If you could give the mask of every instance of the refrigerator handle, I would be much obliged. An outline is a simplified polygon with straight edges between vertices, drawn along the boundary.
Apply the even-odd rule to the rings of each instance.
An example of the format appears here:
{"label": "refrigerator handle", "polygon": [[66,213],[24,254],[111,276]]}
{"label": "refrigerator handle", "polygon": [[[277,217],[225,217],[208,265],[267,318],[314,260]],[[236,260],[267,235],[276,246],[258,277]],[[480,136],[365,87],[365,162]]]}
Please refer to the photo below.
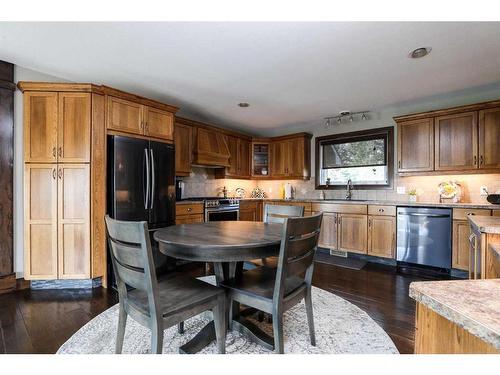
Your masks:
{"label": "refrigerator handle", "polygon": [[148,207],[149,194],[150,186],[150,181],[149,162],[149,158],[148,153],[146,148],[145,147],[144,151],[146,163],[146,187],[145,192],[146,190],[144,205],[145,209],[149,208]]}
{"label": "refrigerator handle", "polygon": [[150,205],[150,209],[153,209],[154,201],[155,181],[155,167],[154,158],[153,149],[150,149],[151,161],[151,190]]}

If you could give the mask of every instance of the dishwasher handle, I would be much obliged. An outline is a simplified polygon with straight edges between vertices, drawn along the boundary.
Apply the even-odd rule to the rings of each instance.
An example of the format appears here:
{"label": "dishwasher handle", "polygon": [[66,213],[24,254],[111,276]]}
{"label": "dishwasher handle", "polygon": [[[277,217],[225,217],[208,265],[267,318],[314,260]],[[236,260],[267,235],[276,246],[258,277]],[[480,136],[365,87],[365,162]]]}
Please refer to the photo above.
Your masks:
{"label": "dishwasher handle", "polygon": [[399,215],[412,216],[424,217],[439,218],[448,218],[451,216],[448,214],[437,214],[419,213],[408,213],[400,212],[398,213]]}

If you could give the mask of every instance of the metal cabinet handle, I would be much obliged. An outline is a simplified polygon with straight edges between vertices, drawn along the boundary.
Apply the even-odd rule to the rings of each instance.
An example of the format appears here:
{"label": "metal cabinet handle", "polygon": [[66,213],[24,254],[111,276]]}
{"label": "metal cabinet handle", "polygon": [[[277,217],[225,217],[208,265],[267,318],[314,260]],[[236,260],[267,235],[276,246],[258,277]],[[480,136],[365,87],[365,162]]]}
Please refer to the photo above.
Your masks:
{"label": "metal cabinet handle", "polygon": [[398,164],[398,168],[401,168],[401,162],[399,159]]}
{"label": "metal cabinet handle", "polygon": [[148,122],[146,122],[144,123],[145,133],[149,133]]}
{"label": "metal cabinet handle", "polygon": [[483,155],[480,155],[480,165],[484,165],[484,162]]}
{"label": "metal cabinet handle", "polygon": [[56,179],[56,169],[54,168],[52,173],[53,179]]}
{"label": "metal cabinet handle", "polygon": [[368,222],[368,227],[370,228],[371,227],[372,219],[369,219]]}
{"label": "metal cabinet handle", "polygon": [[53,147],[53,152],[52,152],[54,159],[56,156],[56,147]]}
{"label": "metal cabinet handle", "polygon": [[474,160],[473,164],[476,165],[477,165],[477,155],[474,155]]}
{"label": "metal cabinet handle", "polygon": [[59,168],[58,175],[59,179],[62,179],[62,168]]}
{"label": "metal cabinet handle", "polygon": [[377,211],[381,212],[384,212],[384,209],[380,209]]}
{"label": "metal cabinet handle", "polygon": [[191,212],[192,210],[191,206],[190,208],[189,206],[187,209],[188,212]]}
{"label": "metal cabinet handle", "polygon": [[58,156],[61,157],[62,155],[62,147],[59,147],[58,150]]}

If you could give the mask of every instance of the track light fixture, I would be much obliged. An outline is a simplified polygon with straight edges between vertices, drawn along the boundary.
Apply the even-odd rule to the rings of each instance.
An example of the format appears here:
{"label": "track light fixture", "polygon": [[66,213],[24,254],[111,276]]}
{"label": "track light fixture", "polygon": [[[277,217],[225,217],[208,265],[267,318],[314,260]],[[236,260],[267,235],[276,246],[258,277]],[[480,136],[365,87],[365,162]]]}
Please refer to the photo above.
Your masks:
{"label": "track light fixture", "polygon": [[325,127],[328,128],[333,125],[332,124],[331,120],[336,120],[337,124],[341,124],[343,119],[346,118],[351,122],[355,121],[357,115],[361,115],[361,120],[367,120],[367,115],[370,111],[360,111],[354,112],[346,111],[342,111],[337,115],[333,116],[329,116],[324,118],[325,122]]}

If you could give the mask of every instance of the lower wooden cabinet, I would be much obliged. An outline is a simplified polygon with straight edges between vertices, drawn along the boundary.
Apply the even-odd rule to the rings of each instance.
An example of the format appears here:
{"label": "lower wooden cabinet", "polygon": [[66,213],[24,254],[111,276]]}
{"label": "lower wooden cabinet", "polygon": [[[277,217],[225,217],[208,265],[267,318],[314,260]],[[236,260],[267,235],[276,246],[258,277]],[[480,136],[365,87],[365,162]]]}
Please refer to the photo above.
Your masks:
{"label": "lower wooden cabinet", "polygon": [[198,203],[186,204],[176,204],[176,225],[180,224],[184,224],[204,222],[204,206],[202,202]]}
{"label": "lower wooden cabinet", "polygon": [[195,214],[191,215],[187,215],[177,216],[176,219],[176,225],[182,224],[199,223],[204,222],[204,218],[203,214]]}
{"label": "lower wooden cabinet", "polygon": [[394,258],[396,239],[396,218],[391,216],[386,216],[370,215],[368,218],[368,245],[367,254],[369,255],[388,258]]}
{"label": "lower wooden cabinet", "polygon": [[[337,250],[338,246],[337,225],[337,214],[335,213],[324,212],[323,215],[321,229],[318,244],[319,247],[326,248],[332,250]],[[317,214],[320,212],[313,212],[313,214]]]}
{"label": "lower wooden cabinet", "polygon": [[25,254],[25,273],[24,278],[28,280],[45,279],[81,279],[90,277],[90,170],[88,164],[25,164],[25,171]]}
{"label": "lower wooden cabinet", "polygon": [[367,252],[367,215],[357,214],[346,214],[342,213],[338,215],[338,250],[364,254],[368,253]]}
{"label": "lower wooden cabinet", "polygon": [[454,220],[453,223],[452,255],[452,268],[460,269],[467,271],[469,268],[469,258],[470,246],[469,241],[470,229],[470,225],[468,221],[458,220]]}
{"label": "lower wooden cabinet", "polygon": [[242,221],[262,221],[262,202],[248,201],[240,201],[239,220]]}

